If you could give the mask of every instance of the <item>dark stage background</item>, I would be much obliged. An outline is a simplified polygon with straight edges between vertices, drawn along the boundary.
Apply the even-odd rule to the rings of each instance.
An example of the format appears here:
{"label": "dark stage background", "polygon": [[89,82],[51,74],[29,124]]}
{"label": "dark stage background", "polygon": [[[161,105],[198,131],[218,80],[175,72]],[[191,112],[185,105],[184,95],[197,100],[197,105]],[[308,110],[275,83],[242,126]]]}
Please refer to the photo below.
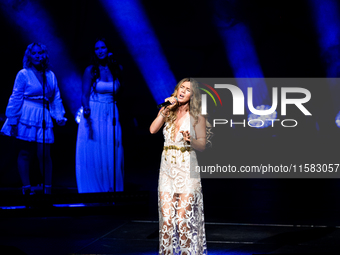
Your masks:
{"label": "dark stage background", "polygon": [[[94,40],[97,36],[104,36],[112,43],[114,55],[124,68],[124,87],[119,99],[120,120],[123,130],[123,142],[125,153],[125,186],[127,191],[149,191],[154,210],[150,210],[151,217],[157,218],[157,180],[163,141],[161,132],[154,135],[149,134],[149,126],[157,113],[157,101],[151,92],[147,81],[135,54],[131,54],[129,43],[122,38],[120,31],[124,24],[117,28],[101,1],[31,1],[2,1],[0,19],[2,38],[0,42],[1,60],[0,113],[4,115],[16,74],[22,67],[22,59],[27,45],[33,41],[40,41],[48,46],[53,71],[57,77],[68,120],[66,126],[60,127],[55,124],[55,143],[52,148],[53,172],[53,188],[55,193],[77,193],[75,173],[75,153],[77,133],[77,124],[74,120],[76,111],[80,106],[80,82],[70,82],[63,78],[73,72],[80,78],[90,59]],[[175,1],[140,1],[149,24],[152,28],[175,80],[178,81],[185,77],[235,77],[233,69],[220,34],[220,27],[215,25],[215,18],[223,16],[228,21],[237,20],[247,24],[264,77],[326,77],[329,60],[320,49],[319,38],[308,1]],[[264,222],[269,223],[289,222],[338,225],[340,180],[333,179],[202,179],[205,213],[207,220]],[[339,97],[328,86],[309,88],[313,96],[308,107],[314,116],[300,122],[298,128],[288,131],[280,129],[225,129],[228,142],[225,147],[226,156],[235,161],[253,162],[253,158],[266,159],[266,155],[275,162],[288,163],[294,160],[304,163],[337,163],[339,131],[334,121],[338,110],[333,97]],[[17,151],[15,141],[8,137],[0,136],[0,187],[4,196],[20,193],[21,183],[16,165]],[[49,21],[33,23],[19,23],[12,16],[18,12],[20,16],[33,3],[43,10]],[[153,90],[166,91],[166,87],[172,91],[176,84],[165,78]],[[41,182],[37,161],[32,163],[32,185]],[[157,85],[159,75],[149,70],[149,79]],[[332,51],[333,60],[339,57],[337,45]],[[56,41],[64,43],[62,50],[54,48]],[[150,61],[144,63],[146,68],[151,67],[154,63]],[[37,14],[32,10],[30,16],[33,21]],[[301,117],[299,110],[290,118]],[[44,33],[54,35],[47,37],[44,42]],[[136,48],[143,51],[143,41],[141,45]]]}

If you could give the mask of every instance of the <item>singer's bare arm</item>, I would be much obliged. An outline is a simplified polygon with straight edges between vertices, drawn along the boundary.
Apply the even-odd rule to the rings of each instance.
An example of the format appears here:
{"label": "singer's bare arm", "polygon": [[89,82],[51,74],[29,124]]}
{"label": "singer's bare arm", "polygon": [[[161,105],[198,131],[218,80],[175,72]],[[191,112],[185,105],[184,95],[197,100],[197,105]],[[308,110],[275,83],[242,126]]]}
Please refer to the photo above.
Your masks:
{"label": "singer's bare arm", "polygon": [[[196,150],[201,152],[205,150],[206,144],[206,119],[202,116],[200,115],[198,118],[198,122],[194,127],[194,128],[196,135],[196,139],[192,138],[191,138],[189,130],[183,131],[179,131],[182,133],[184,140],[190,144],[191,142],[191,147]],[[191,123],[193,123],[196,121],[195,120],[191,115],[190,118]]]}
{"label": "singer's bare arm", "polygon": [[[165,122],[165,115],[166,117],[169,113],[169,109],[162,107],[158,113],[157,117],[155,119],[152,123],[150,127],[150,133],[153,134],[157,133],[161,127],[162,127]],[[162,116],[161,113],[164,115],[164,116]]]}
{"label": "singer's bare arm", "polygon": [[[206,118],[201,115],[200,114],[198,118],[198,122],[194,127],[195,132],[196,134],[196,139],[191,138],[191,146],[196,150],[201,151],[201,152],[205,150],[206,142]],[[195,118],[191,117],[191,123],[194,123],[194,119]]]}
{"label": "singer's bare arm", "polygon": [[177,102],[178,101],[174,98],[176,97],[170,97],[165,99],[165,103],[167,101],[169,101],[173,104],[169,106],[165,108],[166,107],[162,107],[158,113],[157,117],[155,119],[152,123],[150,127],[150,133],[153,134],[157,133],[161,127],[162,127],[165,122],[165,120],[169,113],[171,108],[174,107]]}

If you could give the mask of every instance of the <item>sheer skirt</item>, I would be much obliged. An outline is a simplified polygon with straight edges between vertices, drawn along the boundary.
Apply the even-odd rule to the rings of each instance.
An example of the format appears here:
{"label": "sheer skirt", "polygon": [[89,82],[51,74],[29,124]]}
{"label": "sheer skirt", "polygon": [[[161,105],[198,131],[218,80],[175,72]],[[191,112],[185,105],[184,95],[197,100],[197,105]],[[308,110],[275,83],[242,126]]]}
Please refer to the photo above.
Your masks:
{"label": "sheer skirt", "polygon": [[188,255],[195,254],[207,254],[204,222],[203,201],[202,193],[198,192],[194,194],[180,194],[176,193],[172,195],[167,192],[159,192],[159,208],[160,212],[159,217],[159,254],[165,254],[163,255],[174,254]]}

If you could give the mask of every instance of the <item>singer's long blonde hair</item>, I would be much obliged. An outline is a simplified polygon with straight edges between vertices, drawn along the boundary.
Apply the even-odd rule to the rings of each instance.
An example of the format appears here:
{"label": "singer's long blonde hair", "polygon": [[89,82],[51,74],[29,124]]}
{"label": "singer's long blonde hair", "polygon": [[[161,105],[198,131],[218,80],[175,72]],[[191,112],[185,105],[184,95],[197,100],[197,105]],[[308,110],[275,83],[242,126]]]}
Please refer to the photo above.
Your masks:
{"label": "singer's long blonde hair", "polygon": [[[188,104],[189,108],[190,114],[194,119],[193,128],[196,124],[197,125],[199,117],[201,114],[201,96],[198,87],[198,82],[193,79],[189,78],[185,78],[178,82],[176,86],[174,91],[171,96],[176,97],[179,89],[184,82],[190,82],[190,100]],[[170,111],[170,113],[166,119],[167,125],[167,129],[171,128],[171,136],[172,140],[174,140],[175,128],[175,121],[177,118],[177,113],[178,105],[177,103]],[[207,145],[211,145],[211,138],[213,134],[211,130],[212,129],[212,125],[208,122],[207,117],[208,116],[204,116],[204,117],[206,121],[206,143]]]}

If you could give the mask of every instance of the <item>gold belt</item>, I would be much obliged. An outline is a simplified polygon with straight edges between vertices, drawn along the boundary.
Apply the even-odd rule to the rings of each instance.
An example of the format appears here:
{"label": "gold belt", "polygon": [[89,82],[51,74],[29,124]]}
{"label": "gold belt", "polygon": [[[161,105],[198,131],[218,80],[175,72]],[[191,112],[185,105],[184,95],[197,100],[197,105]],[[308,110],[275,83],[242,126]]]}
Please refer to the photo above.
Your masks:
{"label": "gold belt", "polygon": [[179,150],[183,153],[186,151],[190,152],[191,148],[192,147],[180,147],[173,145],[169,145],[171,146],[164,146],[163,148],[165,151],[173,149],[171,150]]}

